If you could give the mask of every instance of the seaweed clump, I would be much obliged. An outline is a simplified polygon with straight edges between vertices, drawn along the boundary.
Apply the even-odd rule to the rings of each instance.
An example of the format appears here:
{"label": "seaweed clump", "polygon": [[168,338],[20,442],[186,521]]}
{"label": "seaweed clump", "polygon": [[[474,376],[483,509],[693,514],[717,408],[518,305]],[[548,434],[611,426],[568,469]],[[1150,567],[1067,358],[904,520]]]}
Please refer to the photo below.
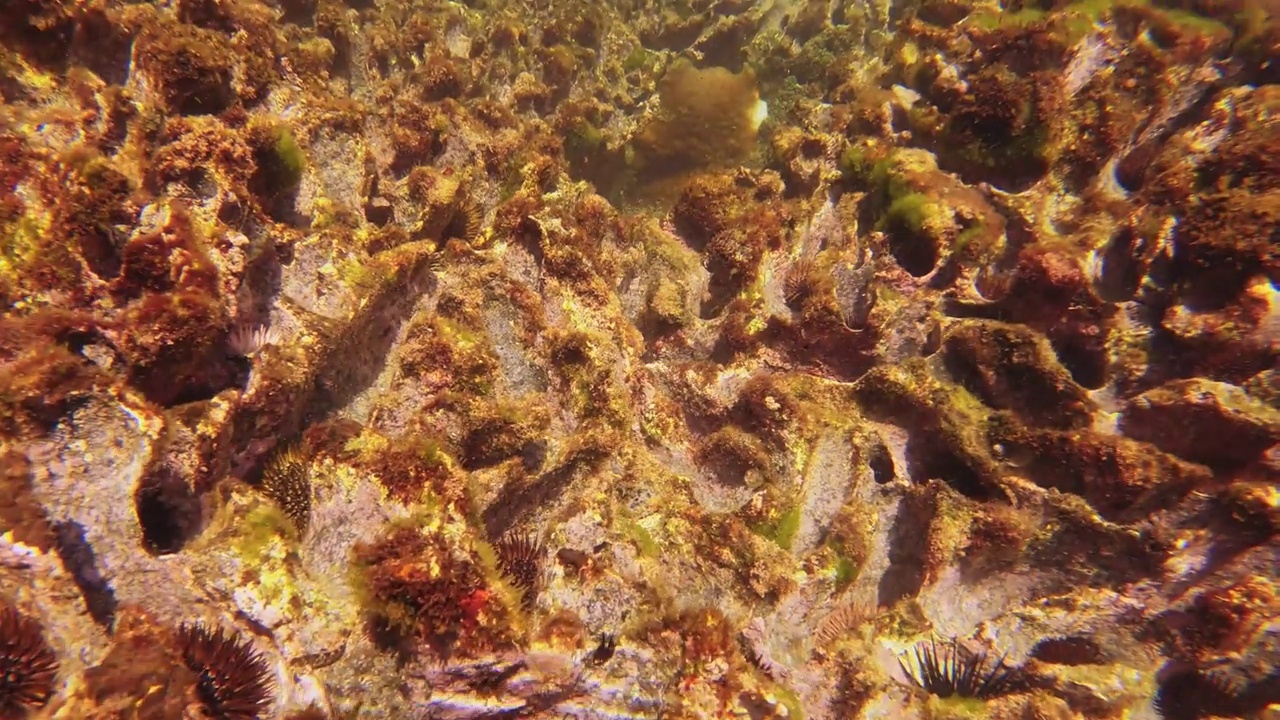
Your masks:
{"label": "seaweed clump", "polygon": [[105,717],[174,718],[182,717],[198,679],[197,674],[188,668],[182,656],[182,644],[169,626],[158,623],[154,617],[135,606],[125,605],[116,616],[110,649],[97,665],[84,671],[84,681],[70,702],[73,717]]}
{"label": "seaweed clump", "polygon": [[137,66],[154,82],[170,111],[181,115],[215,114],[227,109],[236,99],[232,84],[231,54],[224,37],[219,33],[188,24],[166,21],[145,28],[137,41]]}
{"label": "seaweed clump", "polygon": [[721,67],[698,68],[686,61],[677,61],[660,81],[660,111],[641,130],[633,141],[636,166],[641,176],[653,179],[739,162],[752,152],[762,114],[762,108],[754,74],[749,70],[735,74]]}
{"label": "seaweed clump", "polygon": [[358,545],[355,550],[358,584],[363,593],[377,635],[383,638],[425,643],[443,651],[465,636],[471,647],[483,646],[499,639],[500,633],[489,632],[491,616],[501,613],[501,604],[487,585],[481,563],[472,548],[454,545],[448,533],[438,530],[401,527],[376,542]]}

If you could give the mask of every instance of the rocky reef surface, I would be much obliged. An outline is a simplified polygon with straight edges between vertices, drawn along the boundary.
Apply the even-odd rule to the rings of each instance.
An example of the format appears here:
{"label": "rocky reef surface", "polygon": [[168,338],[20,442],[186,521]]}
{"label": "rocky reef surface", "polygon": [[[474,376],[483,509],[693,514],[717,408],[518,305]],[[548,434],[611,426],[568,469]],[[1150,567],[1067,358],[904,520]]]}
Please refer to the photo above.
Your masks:
{"label": "rocky reef surface", "polygon": [[1272,0],[619,0],[171,0],[0,0],[0,620],[0,717],[8,718],[952,718],[1280,718],[1280,71],[1280,26]]}

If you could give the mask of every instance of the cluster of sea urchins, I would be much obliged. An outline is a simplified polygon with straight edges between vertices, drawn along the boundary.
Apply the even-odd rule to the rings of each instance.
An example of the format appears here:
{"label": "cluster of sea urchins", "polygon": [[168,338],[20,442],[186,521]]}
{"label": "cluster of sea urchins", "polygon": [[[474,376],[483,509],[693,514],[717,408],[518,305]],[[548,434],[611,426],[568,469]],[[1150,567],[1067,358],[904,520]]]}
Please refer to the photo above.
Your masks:
{"label": "cluster of sea urchins", "polygon": [[[197,695],[208,717],[220,720],[257,720],[272,706],[274,683],[267,660],[250,645],[221,629],[211,629],[201,624],[183,624],[179,631],[179,640],[184,661],[197,677]],[[56,655],[44,638],[42,624],[7,605],[0,605],[0,720],[20,720],[48,703],[56,691],[59,665]]]}

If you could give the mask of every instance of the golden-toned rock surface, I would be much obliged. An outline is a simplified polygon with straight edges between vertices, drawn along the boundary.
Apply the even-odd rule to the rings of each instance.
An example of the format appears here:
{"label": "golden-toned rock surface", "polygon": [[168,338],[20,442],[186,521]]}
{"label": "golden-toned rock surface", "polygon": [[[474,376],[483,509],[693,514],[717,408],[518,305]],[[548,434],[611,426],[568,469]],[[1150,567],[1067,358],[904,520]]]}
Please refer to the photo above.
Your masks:
{"label": "golden-toned rock surface", "polygon": [[0,570],[0,718],[623,718],[1004,719],[1273,717],[1280,702],[1280,152],[1280,22],[1274,2],[1142,0],[878,0],[871,2],[424,0],[0,0]]}

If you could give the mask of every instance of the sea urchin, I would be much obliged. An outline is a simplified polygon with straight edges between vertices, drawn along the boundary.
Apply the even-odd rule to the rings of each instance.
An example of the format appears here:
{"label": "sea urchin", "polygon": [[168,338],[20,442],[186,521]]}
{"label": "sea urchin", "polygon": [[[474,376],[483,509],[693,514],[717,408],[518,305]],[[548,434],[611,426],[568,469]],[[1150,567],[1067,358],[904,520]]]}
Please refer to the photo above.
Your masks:
{"label": "sea urchin", "polygon": [[275,502],[291,520],[300,535],[305,533],[310,521],[312,495],[309,465],[308,461],[297,448],[292,447],[278,452],[271,458],[263,472],[261,483],[261,490]]}
{"label": "sea urchin", "polygon": [[500,568],[510,581],[524,593],[524,602],[527,607],[531,606],[537,591],[542,570],[543,546],[537,537],[518,533],[505,535],[496,544],[497,557]]}
{"label": "sea urchin", "polygon": [[254,720],[263,716],[271,705],[274,686],[267,660],[248,643],[240,640],[220,628],[212,629],[202,624],[183,624],[179,632],[184,659],[188,667],[198,675],[197,693],[209,716],[221,720]]}
{"label": "sea urchin", "polygon": [[54,693],[58,664],[55,654],[44,639],[41,626],[37,621],[22,615],[10,606],[0,607],[0,719],[24,718],[28,709],[43,706]]}
{"label": "sea urchin", "polygon": [[942,698],[954,696],[983,699],[995,697],[1012,690],[1016,682],[1016,669],[1006,666],[1003,656],[994,666],[987,667],[987,653],[975,654],[962,650],[954,638],[950,644],[942,647],[941,652],[933,640],[917,644],[913,651],[915,658],[915,671],[900,658],[899,663],[904,673],[913,683],[932,694]]}

